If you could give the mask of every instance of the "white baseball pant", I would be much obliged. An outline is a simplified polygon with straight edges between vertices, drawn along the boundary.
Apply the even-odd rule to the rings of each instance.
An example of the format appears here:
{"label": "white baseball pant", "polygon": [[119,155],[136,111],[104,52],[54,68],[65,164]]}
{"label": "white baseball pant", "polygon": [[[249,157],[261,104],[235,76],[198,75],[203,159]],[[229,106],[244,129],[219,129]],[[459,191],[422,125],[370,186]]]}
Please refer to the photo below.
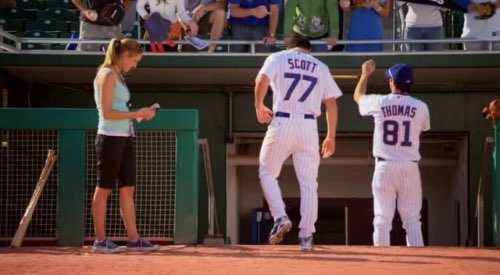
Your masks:
{"label": "white baseball pant", "polygon": [[286,215],[285,206],[277,180],[284,162],[292,154],[295,171],[300,185],[301,204],[300,208],[301,220],[299,226],[300,230],[299,237],[310,237],[315,231],[315,223],[317,219],[318,207],[317,181],[318,169],[320,160],[319,149],[319,141],[317,129],[317,123],[315,119],[305,119],[303,115],[297,115],[291,114],[290,118],[277,117],[273,118],[265,137],[261,148],[260,155],[259,177],[264,194],[269,206],[271,214],[275,220]]}
{"label": "white baseball pant", "polygon": [[421,228],[420,215],[422,204],[422,192],[420,174],[417,162],[409,161],[383,161],[377,160],[372,183],[372,188],[374,200],[374,226],[373,241],[375,246],[390,246],[390,232],[392,228],[392,222],[395,212],[396,206],[407,234],[406,238],[407,246],[424,246]]}

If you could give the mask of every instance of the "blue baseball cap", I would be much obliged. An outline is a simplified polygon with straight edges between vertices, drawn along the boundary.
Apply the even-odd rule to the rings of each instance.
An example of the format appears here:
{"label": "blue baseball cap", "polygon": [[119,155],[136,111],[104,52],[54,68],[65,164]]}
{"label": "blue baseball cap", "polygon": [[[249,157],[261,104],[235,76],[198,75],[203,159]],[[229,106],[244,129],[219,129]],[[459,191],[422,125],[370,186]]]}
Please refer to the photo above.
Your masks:
{"label": "blue baseball cap", "polygon": [[391,78],[396,82],[400,84],[413,84],[413,69],[409,66],[405,64],[395,64],[384,73],[387,78]]}

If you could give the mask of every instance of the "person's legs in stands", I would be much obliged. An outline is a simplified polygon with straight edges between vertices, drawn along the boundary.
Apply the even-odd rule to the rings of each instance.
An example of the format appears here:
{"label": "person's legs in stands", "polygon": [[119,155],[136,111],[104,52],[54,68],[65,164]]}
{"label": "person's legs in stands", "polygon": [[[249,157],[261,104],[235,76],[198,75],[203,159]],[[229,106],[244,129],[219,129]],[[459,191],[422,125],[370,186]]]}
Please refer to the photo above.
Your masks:
{"label": "person's legs in stands", "polygon": [[488,43],[482,42],[468,42],[463,44],[464,50],[469,51],[479,51],[486,50],[488,49],[487,44]]}
{"label": "person's legs in stands", "polygon": [[[125,34],[126,33],[132,33],[134,29],[136,21],[137,21],[137,12],[136,10],[137,0],[132,0],[129,9],[127,9],[121,23],[122,32]],[[132,38],[136,39],[139,37],[134,37]]]}
{"label": "person's legs in stands", "polygon": [[[425,39],[433,39],[435,40],[444,38],[444,33],[443,28],[444,27],[441,26],[437,27],[433,27],[423,28],[421,29],[425,29]],[[425,44],[424,45],[424,50],[427,51],[442,51],[443,49],[443,43],[427,43]]]}
{"label": "person's legs in stands", "polygon": [[[263,41],[263,39],[267,36],[268,28],[267,26],[260,25],[258,26],[249,26],[248,29],[250,37],[250,40],[257,41]],[[255,52],[268,52],[270,51],[269,47],[263,44],[255,44]]]}
{"label": "person's legs in stands", "polygon": [[[231,26],[231,39],[234,40],[247,40],[249,39],[248,32],[248,27],[241,25],[240,25],[235,24]],[[237,45],[230,45],[230,52],[248,52],[249,50],[249,46],[247,45],[239,44]]]}
{"label": "person's legs in stands", "polygon": [[[420,40],[424,38],[422,30],[422,28],[416,27],[407,27],[405,30],[405,39],[410,40]],[[424,44],[422,43],[408,43],[406,46],[407,51],[423,51],[424,49]]]}
{"label": "person's legs in stands", "polygon": [[[221,39],[224,28],[226,24],[226,13],[224,10],[220,9],[215,9],[210,13],[209,22],[211,26],[210,33],[210,40],[214,41],[219,40]],[[212,53],[215,52],[217,44],[213,43],[209,45],[208,52]]]}
{"label": "person's legs in stands", "polygon": [[[100,33],[100,28],[101,26],[90,24],[86,22],[82,21],[80,21],[80,39],[85,40],[96,40],[100,38],[101,38]],[[99,51],[100,49],[100,45],[98,44],[88,44],[84,43],[86,44],[79,44],[78,48],[76,49],[79,51]]]}

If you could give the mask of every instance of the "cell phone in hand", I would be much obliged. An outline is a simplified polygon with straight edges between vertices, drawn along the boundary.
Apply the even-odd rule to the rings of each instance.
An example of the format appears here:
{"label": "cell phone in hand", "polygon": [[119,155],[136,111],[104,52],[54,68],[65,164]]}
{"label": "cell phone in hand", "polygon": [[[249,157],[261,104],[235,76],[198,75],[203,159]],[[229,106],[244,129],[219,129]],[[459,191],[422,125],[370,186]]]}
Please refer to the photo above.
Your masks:
{"label": "cell phone in hand", "polygon": [[[153,111],[157,112],[156,111],[160,109],[160,105],[158,103],[154,103],[156,104],[154,104],[150,107]],[[142,117],[141,117],[137,118],[136,119],[139,124],[143,119]]]}
{"label": "cell phone in hand", "polygon": [[151,107],[155,112],[160,109],[160,105],[157,103],[153,104]]}

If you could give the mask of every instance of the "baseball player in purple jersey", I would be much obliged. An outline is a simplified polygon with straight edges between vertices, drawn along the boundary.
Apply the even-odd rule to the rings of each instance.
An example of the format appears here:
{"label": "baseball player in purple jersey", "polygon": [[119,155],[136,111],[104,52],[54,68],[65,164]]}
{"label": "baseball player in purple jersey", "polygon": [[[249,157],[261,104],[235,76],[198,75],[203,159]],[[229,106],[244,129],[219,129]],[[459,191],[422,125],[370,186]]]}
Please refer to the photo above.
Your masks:
{"label": "baseball player in purple jersey", "polygon": [[406,241],[408,246],[424,246],[420,218],[420,212],[422,205],[422,189],[418,162],[421,158],[419,153],[420,135],[422,131],[430,130],[430,123],[428,107],[425,103],[408,95],[413,81],[413,69],[406,64],[397,64],[388,69],[385,74],[389,81],[391,93],[386,95],[366,95],[367,83],[376,66],[374,60],[367,60],[362,66],[362,73],[354,93],[354,99],[359,106],[359,111],[362,116],[373,116],[375,124],[373,139],[373,152],[376,162],[372,183],[372,190],[374,198],[374,226],[373,241],[375,246],[389,246],[393,219],[396,206],[407,234]]}
{"label": "baseball player in purple jersey", "polygon": [[[272,54],[267,58],[256,79],[255,90],[255,105],[258,122],[270,124],[261,148],[259,160],[259,175],[263,192],[275,222],[270,234],[269,243],[276,244],[281,242],[285,233],[291,229],[292,224],[285,211],[285,207],[277,180],[284,161],[292,154],[295,171],[300,185],[301,202],[300,211],[301,216],[299,238],[302,251],[310,251],[313,247],[313,236],[318,209],[317,179],[320,160],[319,141],[316,118],[321,115],[321,103],[325,104],[328,132],[322,145],[321,152],[324,158],[330,157],[335,152],[335,140],[337,121],[337,107],[336,98],[340,97],[342,93],[333,79],[327,66],[311,55],[311,45],[308,39],[300,36],[293,36],[288,44],[288,50]],[[273,111],[265,106],[263,101],[270,85],[273,92]]]}

